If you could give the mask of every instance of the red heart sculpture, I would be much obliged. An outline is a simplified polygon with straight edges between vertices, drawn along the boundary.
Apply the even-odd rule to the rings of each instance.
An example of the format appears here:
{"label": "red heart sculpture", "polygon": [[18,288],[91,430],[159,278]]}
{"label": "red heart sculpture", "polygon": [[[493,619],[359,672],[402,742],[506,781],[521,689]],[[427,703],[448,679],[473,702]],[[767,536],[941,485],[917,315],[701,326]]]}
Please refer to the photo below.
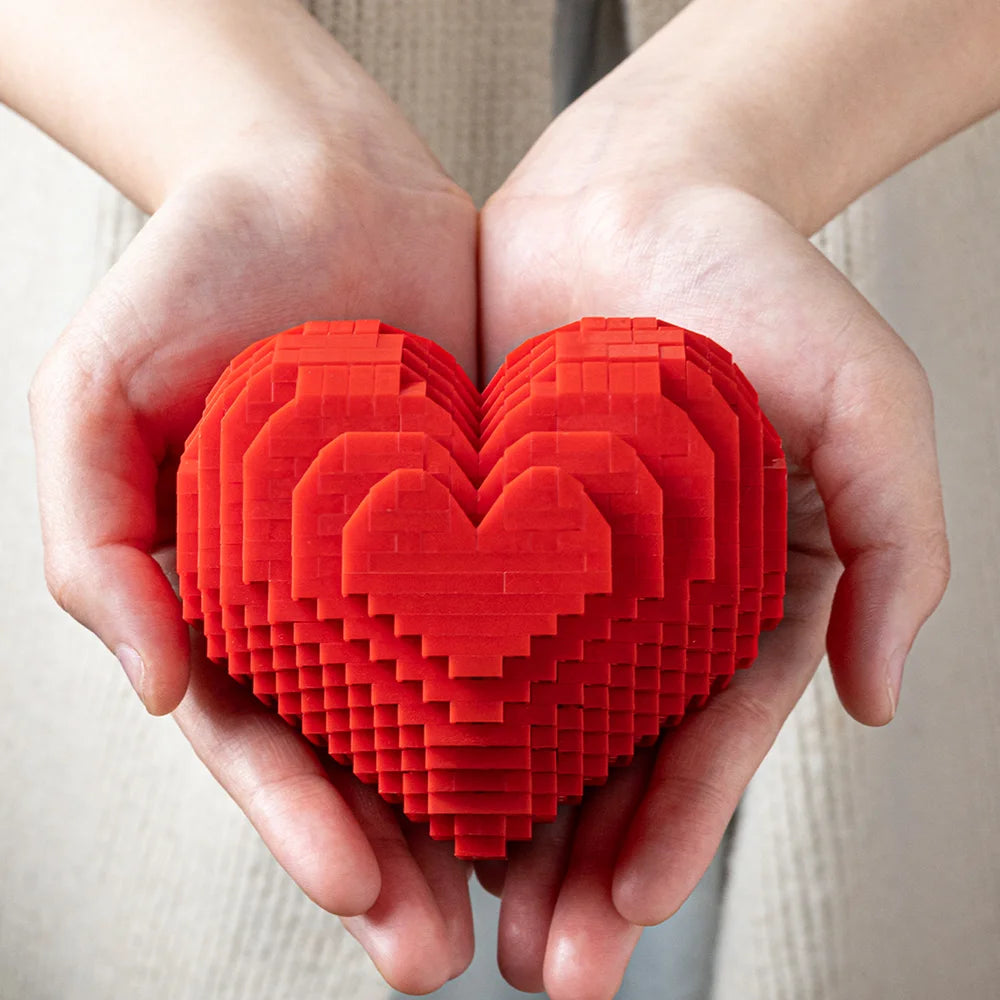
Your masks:
{"label": "red heart sculpture", "polygon": [[693,708],[754,660],[759,632],[778,624],[784,587],[786,486],[781,447],[750,386],[726,352],[705,337],[652,319],[587,319],[528,341],[513,353],[481,396],[448,354],[431,342],[373,321],[306,324],[251,346],[235,359],[208,396],[203,417],[188,441],[178,475],[178,567],[185,617],[205,631],[209,653],[303,733],[441,838],[453,838],[458,857],[504,857],[508,840],[530,838],[532,821],[553,819],[558,802],[572,800]]}
{"label": "red heart sculpture", "polygon": [[531,467],[510,483],[476,527],[446,486],[421,469],[397,469],[376,484],[343,526],[342,593],[367,596],[367,615],[392,614],[394,634],[419,636],[422,657],[447,656],[449,677],[502,677],[504,658],[529,656],[532,636],[557,634],[559,615],[582,615],[585,595],[611,591],[611,530],[578,481],[559,467]]}

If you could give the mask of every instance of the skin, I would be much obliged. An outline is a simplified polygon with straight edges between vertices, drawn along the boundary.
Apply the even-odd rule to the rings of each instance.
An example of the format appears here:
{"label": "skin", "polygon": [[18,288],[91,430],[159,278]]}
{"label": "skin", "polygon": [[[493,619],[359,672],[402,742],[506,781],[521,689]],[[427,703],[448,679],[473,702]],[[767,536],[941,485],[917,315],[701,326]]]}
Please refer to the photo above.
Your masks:
{"label": "skin", "polygon": [[896,711],[904,655],[943,591],[949,573],[929,390],[920,364],[883,320],[806,238],[865,188],[1000,104],[1000,14],[994,2],[818,0],[806,7],[783,0],[699,0],[555,121],[478,216],[383,93],[318,25],[290,0],[193,0],[137,5],[121,0],[49,0],[30,7],[0,0],[0,96],[112,180],[154,216],[54,345],[30,390],[48,580],[57,601],[117,652],[150,712],[172,712],[193,747],[308,896],[343,920],[393,987],[426,993],[465,969],[473,949],[467,882],[471,870],[309,745],[191,648],[169,580],[174,465],[207,391],[230,357],[250,341],[308,318],[374,316],[438,340],[470,371],[490,372],[525,337],[587,314],[656,315],[710,334],[736,355],[782,438],[790,461],[789,575],[785,622],[763,640],[755,667],[594,793],[500,862],[476,868],[486,888],[503,894],[497,961],[512,985],[577,1000],[613,996],[642,927],[671,916],[701,876],[748,781],[827,650],[844,707],[863,724],[884,725]]}

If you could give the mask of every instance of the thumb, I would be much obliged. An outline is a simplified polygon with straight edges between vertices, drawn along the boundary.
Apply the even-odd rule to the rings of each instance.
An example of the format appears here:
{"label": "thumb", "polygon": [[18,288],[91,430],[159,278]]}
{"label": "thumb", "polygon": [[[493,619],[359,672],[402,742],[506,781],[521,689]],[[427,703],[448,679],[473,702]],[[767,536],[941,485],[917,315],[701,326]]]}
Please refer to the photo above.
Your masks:
{"label": "thumb", "polygon": [[833,383],[829,406],[818,443],[809,460],[826,509],[833,544],[845,568],[837,587],[826,640],[830,662],[843,705],[858,721],[876,726],[892,720],[898,702],[904,661],[920,628],[942,598],[949,576],[949,560],[934,433],[932,398],[928,380],[918,361],[897,336],[879,336],[877,350],[860,352],[840,368]]}
{"label": "thumb", "polygon": [[189,665],[188,639],[179,604],[166,577],[150,553],[158,543],[156,499],[159,460],[129,402],[112,363],[101,363],[99,350],[85,351],[63,337],[46,359],[32,383],[30,398],[47,583],[58,604],[95,633],[118,657],[147,710],[157,715],[169,712],[179,703],[187,686]]}

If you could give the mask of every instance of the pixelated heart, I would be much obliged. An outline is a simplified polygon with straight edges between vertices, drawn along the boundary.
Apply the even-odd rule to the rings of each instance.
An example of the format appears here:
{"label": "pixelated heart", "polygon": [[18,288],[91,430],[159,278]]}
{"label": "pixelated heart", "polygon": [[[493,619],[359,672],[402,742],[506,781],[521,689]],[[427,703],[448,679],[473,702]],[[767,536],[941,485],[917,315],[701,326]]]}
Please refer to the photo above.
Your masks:
{"label": "pixelated heart", "polygon": [[585,595],[611,591],[611,535],[609,526],[577,480],[557,467],[532,467],[511,482],[476,527],[447,488],[421,469],[396,470],[374,486],[348,520],[343,529],[342,593],[367,596],[367,615],[392,614],[395,634],[419,636],[422,657],[447,656],[449,677],[501,677],[504,658],[529,655],[533,637],[557,634],[559,615],[582,615]]}
{"label": "pixelated heart", "polygon": [[481,396],[447,354],[426,340],[372,322],[306,324],[246,349],[210,393],[202,420],[189,439],[178,475],[178,565],[185,616],[204,628],[209,654],[314,741],[440,838],[454,838],[456,855],[502,857],[508,840],[529,838],[533,821],[553,818],[558,801],[576,800],[590,784],[720,688],[755,656],[758,632],[777,624],[783,591],[785,480],[780,446],[749,385],[726,353],[704,337],[654,320],[585,320],[529,341],[512,354]]}

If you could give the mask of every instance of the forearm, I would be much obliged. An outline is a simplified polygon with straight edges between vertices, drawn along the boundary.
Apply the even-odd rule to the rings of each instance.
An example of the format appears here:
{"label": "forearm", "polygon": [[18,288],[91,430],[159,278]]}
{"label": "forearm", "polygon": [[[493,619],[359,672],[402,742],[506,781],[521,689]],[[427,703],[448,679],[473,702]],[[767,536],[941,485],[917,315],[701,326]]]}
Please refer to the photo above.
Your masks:
{"label": "forearm", "polygon": [[1000,5],[994,0],[798,0],[699,0],[652,43],[644,56],[668,67],[668,76],[695,80],[706,106],[734,128],[745,148],[756,150],[757,182],[766,196],[807,232],[816,228],[869,187],[941,141],[1000,106]]}
{"label": "forearm", "polygon": [[593,158],[607,164],[609,146],[619,147],[617,169],[629,169],[628,163],[646,163],[665,177],[693,170],[744,186],[779,210],[803,232],[813,231],[871,186],[939,142],[1000,106],[1000,4],[995,0],[696,0],[596,88],[606,92],[602,121],[594,121],[594,100],[585,111]]}
{"label": "forearm", "polygon": [[369,152],[363,135],[388,99],[333,40],[294,0],[40,0],[31,4],[0,0],[0,97],[113,182],[147,210],[153,210],[182,179],[209,164],[237,160],[252,142],[276,159],[292,154],[288,148],[274,148],[282,136],[300,135],[304,146],[336,134],[362,157]]}

